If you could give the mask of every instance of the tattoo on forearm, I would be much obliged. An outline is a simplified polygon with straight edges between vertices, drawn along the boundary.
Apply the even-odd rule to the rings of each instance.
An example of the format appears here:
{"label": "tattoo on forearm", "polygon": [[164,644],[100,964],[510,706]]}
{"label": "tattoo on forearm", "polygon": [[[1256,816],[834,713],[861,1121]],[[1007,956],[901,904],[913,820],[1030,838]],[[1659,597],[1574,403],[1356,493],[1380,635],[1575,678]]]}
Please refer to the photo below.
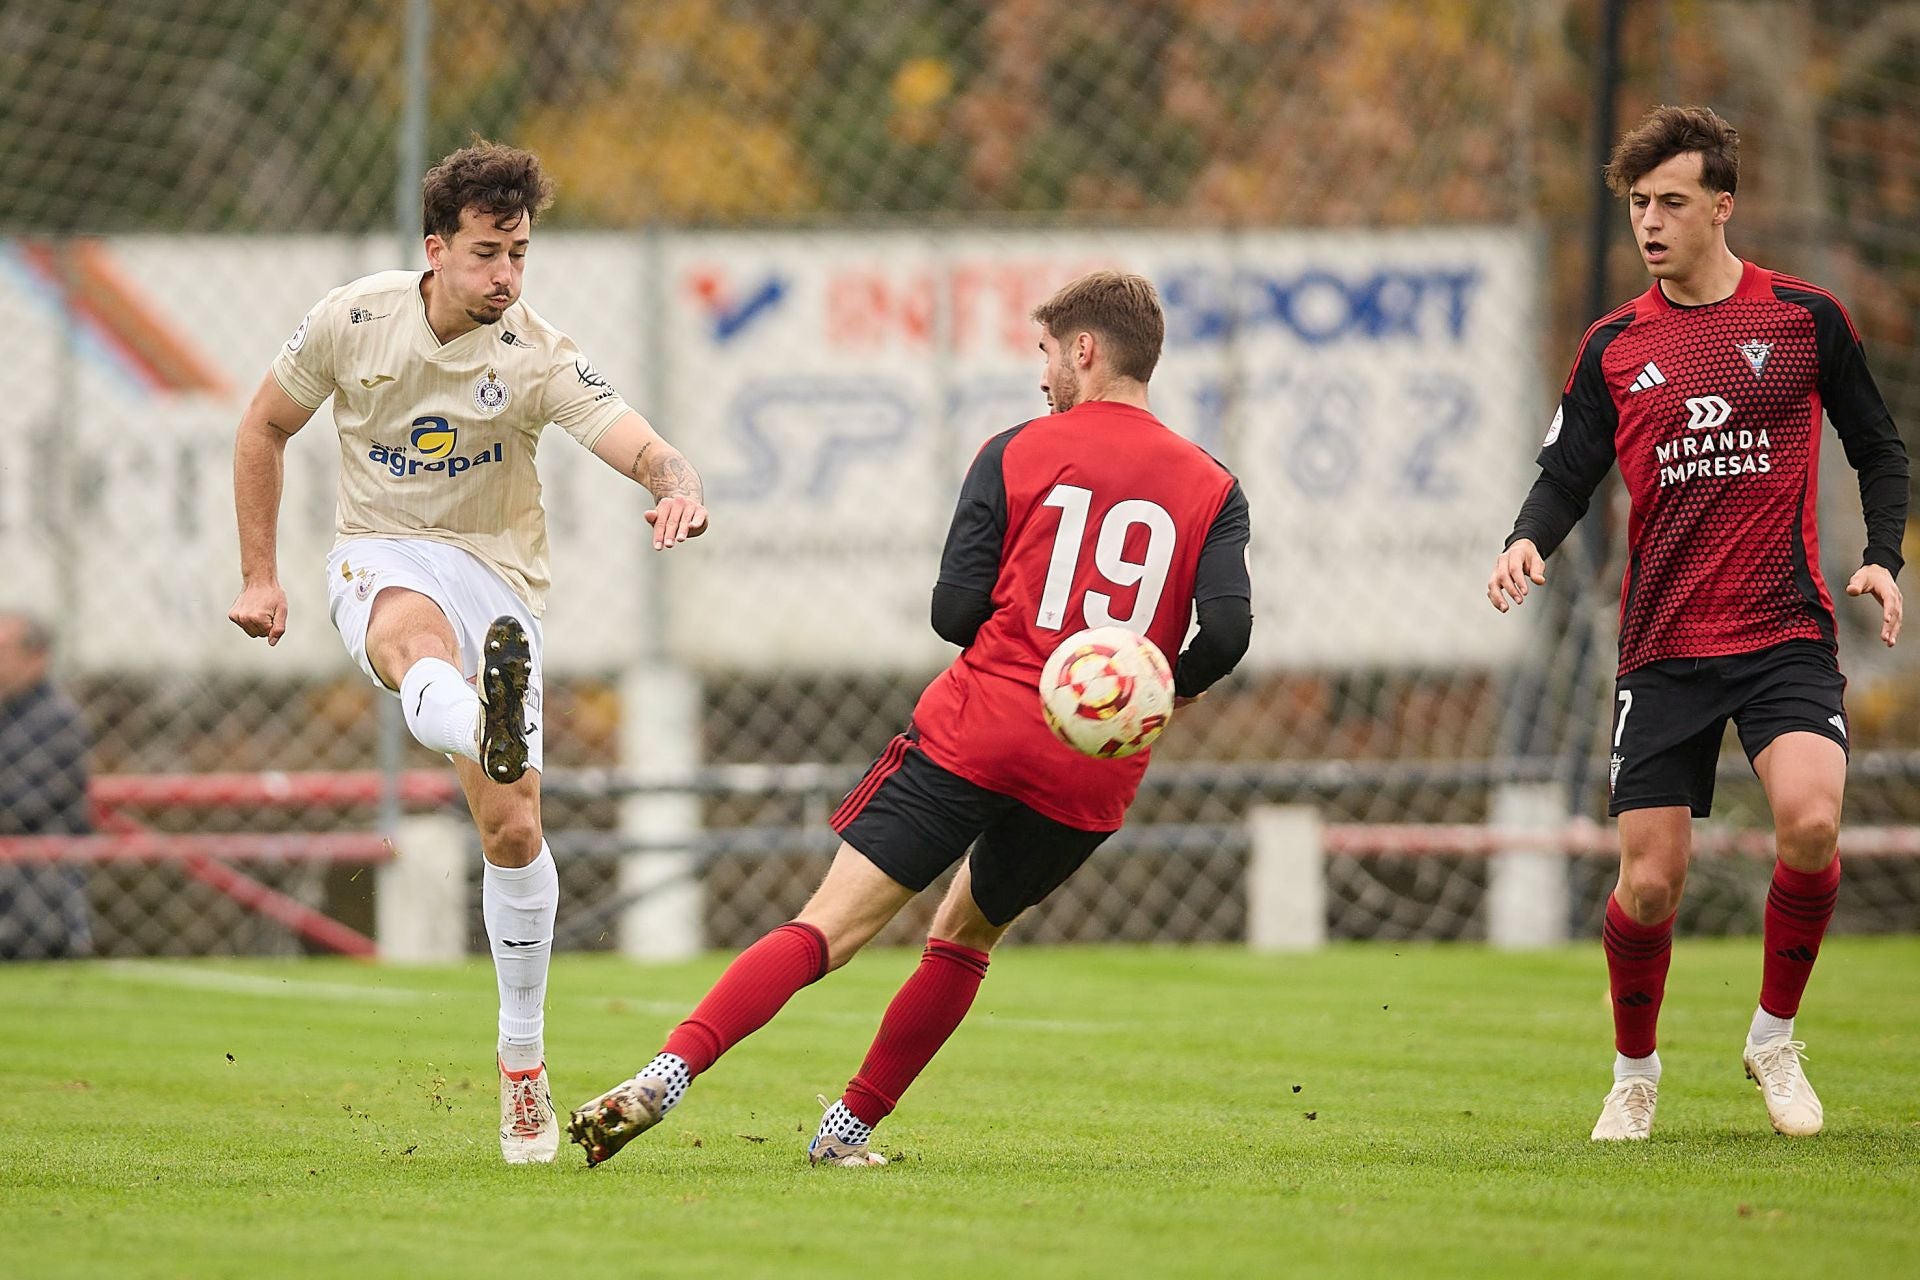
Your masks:
{"label": "tattoo on forearm", "polygon": [[641,468],[648,452],[652,447],[653,441],[649,442],[641,447],[629,469],[629,473],[631,477],[642,484],[646,484],[646,475]]}
{"label": "tattoo on forearm", "polygon": [[697,502],[704,502],[702,484],[697,474],[684,457],[668,449],[655,459],[641,481],[658,501],[673,497],[685,497]]}

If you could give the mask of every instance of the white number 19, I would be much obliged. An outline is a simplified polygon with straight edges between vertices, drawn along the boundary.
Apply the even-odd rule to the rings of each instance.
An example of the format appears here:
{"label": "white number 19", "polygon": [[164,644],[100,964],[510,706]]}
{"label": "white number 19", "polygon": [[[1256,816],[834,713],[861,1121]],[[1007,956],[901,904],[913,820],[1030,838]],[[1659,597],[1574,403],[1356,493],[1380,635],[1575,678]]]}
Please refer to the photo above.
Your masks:
{"label": "white number 19", "polygon": [[[1113,596],[1101,592],[1087,591],[1083,610],[1086,626],[1115,625],[1143,632],[1155,616],[1172,561],[1176,538],[1174,521],[1164,508],[1146,499],[1128,499],[1113,505],[1102,521],[1094,550],[1094,566],[1114,587],[1138,586],[1132,610],[1125,618],[1112,617]],[[1061,483],[1051,490],[1041,505],[1059,508],[1061,515],[1037,618],[1037,626],[1050,630],[1066,630],[1068,600],[1081,550],[1093,495],[1088,488]],[[1147,543],[1141,560],[1128,560],[1124,554],[1128,533],[1135,524],[1147,528]]]}

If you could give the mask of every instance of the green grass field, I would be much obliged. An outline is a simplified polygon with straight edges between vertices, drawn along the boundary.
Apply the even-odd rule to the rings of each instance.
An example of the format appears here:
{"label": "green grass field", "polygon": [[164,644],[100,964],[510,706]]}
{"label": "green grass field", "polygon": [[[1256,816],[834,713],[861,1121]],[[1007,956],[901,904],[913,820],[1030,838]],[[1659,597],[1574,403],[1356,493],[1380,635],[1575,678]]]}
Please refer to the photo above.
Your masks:
{"label": "green grass field", "polygon": [[[1920,939],[1837,939],[1825,951],[1799,1028],[1827,1108],[1827,1133],[1801,1142],[1772,1136],[1737,1055],[1757,983],[1757,942],[1681,942],[1663,1019],[1664,1083],[1655,1140],[1628,1148],[1585,1140],[1610,1077],[1603,967],[1597,944],[1547,954],[1503,955],[1469,947],[1347,946],[1304,958],[1255,957],[1233,949],[1004,949],[971,1017],[877,1138],[895,1164],[874,1172],[810,1170],[801,1154],[819,1111],[857,1065],[881,1009],[915,957],[877,951],[798,997],[782,1017],[719,1064],[660,1128],[592,1172],[569,1145],[556,1167],[506,1168],[497,1160],[491,969],[386,970],[342,962],[94,964],[0,968],[0,1276],[406,1276],[1098,1275],[1577,1276],[1920,1275]],[[555,965],[548,1052],[563,1110],[637,1068],[717,973],[725,957],[657,968],[565,955]]]}

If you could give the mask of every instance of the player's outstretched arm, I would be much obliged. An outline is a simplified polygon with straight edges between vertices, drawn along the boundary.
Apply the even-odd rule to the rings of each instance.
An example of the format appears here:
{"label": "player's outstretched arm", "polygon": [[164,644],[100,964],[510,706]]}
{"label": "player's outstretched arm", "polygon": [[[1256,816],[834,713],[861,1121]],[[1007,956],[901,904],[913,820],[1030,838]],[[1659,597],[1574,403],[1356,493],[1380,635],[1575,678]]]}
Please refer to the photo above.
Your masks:
{"label": "player's outstretched arm", "polygon": [[1497,557],[1486,588],[1490,603],[1503,614],[1509,610],[1508,599],[1515,605],[1523,604],[1530,585],[1545,585],[1545,561],[1532,540],[1521,538],[1514,541]]}
{"label": "player's outstretched arm", "polygon": [[1845,592],[1850,596],[1870,595],[1882,606],[1883,616],[1880,637],[1885,645],[1891,647],[1896,643],[1903,619],[1903,597],[1891,571],[1883,565],[1871,563],[1862,566],[1850,579]]}
{"label": "player's outstretched arm", "polygon": [[684,456],[663,439],[639,412],[628,411],[593,444],[593,452],[609,465],[643,486],[652,494],[658,504],[645,514],[648,523],[654,527],[654,549],[664,550],[706,532],[709,520],[700,477]]}
{"label": "player's outstretched arm", "polygon": [[277,644],[287,626],[287,599],[277,577],[277,520],[283,485],[285,445],[308,422],[314,411],[293,399],[270,371],[263,379],[244,413],[235,436],[234,483],[243,587],[229,611],[229,619],[249,636],[267,639],[270,646]]}

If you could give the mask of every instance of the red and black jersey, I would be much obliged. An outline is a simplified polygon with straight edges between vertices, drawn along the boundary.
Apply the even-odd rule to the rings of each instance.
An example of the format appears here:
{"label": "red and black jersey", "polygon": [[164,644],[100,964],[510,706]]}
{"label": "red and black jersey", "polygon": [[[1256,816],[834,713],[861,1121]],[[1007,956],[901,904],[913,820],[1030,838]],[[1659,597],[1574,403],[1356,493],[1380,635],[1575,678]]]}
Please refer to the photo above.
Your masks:
{"label": "red and black jersey", "polygon": [[1908,490],[1907,454],[1865,363],[1858,335],[1838,299],[1811,284],[1746,263],[1737,289],[1723,301],[1688,308],[1668,301],[1659,285],[1601,319],[1586,333],[1538,460],[1542,471],[1508,541],[1526,537],[1548,555],[1577,521],[1609,467],[1617,461],[1632,503],[1619,627],[1620,673],[1663,659],[1745,653],[1799,638],[1835,644],[1834,608],[1820,571],[1816,524],[1818,459],[1822,413],[1830,417],[1860,481],[1869,538],[1863,560],[1899,572]]}
{"label": "red and black jersey", "polygon": [[1248,507],[1235,478],[1213,458],[1141,408],[1096,400],[1016,427],[989,440],[969,470],[942,556],[940,585],[990,595],[991,610],[956,661],[925,690],[913,715],[919,743],[934,764],[1070,826],[1091,830],[1117,830],[1147,766],[1150,750],[1118,760],[1095,760],[1060,743],[1043,722],[1037,689],[1042,665],[1064,638],[1089,626],[1122,625],[1149,637],[1171,660],[1187,637],[1197,605],[1216,597],[1251,598],[1246,562]]}

